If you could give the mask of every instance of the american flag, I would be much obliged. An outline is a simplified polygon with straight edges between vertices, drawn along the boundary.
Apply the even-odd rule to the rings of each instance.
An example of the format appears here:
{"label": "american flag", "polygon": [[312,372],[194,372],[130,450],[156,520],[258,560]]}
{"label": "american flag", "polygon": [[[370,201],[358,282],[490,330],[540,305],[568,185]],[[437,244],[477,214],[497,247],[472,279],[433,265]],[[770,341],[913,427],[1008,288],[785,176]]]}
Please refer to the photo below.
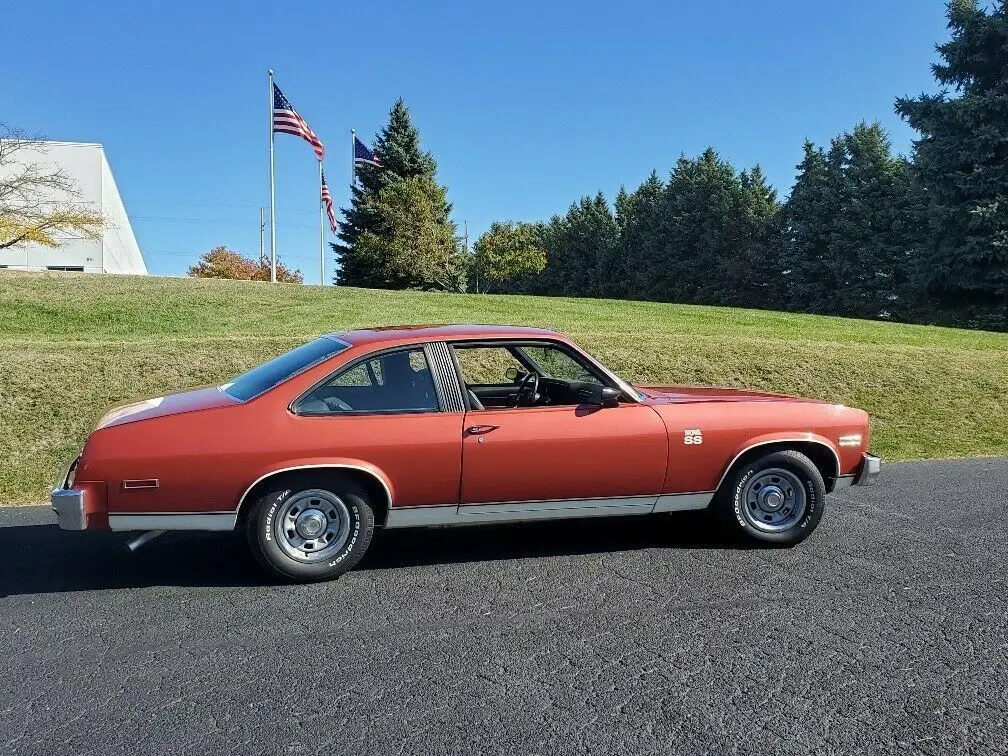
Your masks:
{"label": "american flag", "polygon": [[334,211],[332,196],[325,180],[323,171],[321,175],[321,197],[322,201],[325,205],[332,233],[336,234],[338,229]]}
{"label": "american flag", "polygon": [[354,136],[354,165],[368,164],[377,167],[381,167],[381,162],[366,145]]}
{"label": "american flag", "polygon": [[323,144],[281,91],[274,82],[273,87],[273,106],[272,117],[274,133],[285,133],[300,137],[310,143],[314,150],[318,160],[322,160],[324,156],[324,148]]}

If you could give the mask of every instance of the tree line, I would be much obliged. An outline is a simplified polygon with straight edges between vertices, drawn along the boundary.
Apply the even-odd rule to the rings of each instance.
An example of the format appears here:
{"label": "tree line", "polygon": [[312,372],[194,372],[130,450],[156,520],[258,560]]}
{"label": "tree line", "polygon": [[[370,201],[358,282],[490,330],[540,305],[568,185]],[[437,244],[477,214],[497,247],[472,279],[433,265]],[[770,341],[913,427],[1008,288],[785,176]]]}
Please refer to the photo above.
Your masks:
{"label": "tree line", "polygon": [[894,108],[920,135],[909,159],[895,154],[880,124],[859,123],[822,146],[807,141],[789,197],[780,199],[758,166],[740,171],[710,148],[697,157],[681,157],[666,177],[654,172],[632,191],[621,189],[611,204],[601,192],[574,202],[566,213],[538,223],[496,222],[477,240],[470,255],[463,249],[433,157],[421,149],[419,136],[401,99],[373,145],[378,165],[362,165],[334,248],[339,266],[336,282],[344,285],[625,298],[772,309],[1008,330],[1008,0],[981,9],[975,0],[957,0],[947,6],[951,40],[938,47],[940,62],[932,67],[940,93],[897,99]]}

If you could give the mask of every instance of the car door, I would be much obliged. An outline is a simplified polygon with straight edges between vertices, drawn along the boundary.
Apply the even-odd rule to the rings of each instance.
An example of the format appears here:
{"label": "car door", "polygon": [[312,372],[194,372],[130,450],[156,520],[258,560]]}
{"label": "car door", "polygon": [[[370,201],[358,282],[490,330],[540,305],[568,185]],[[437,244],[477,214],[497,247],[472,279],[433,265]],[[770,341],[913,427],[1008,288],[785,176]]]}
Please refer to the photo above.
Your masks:
{"label": "car door", "polygon": [[[495,507],[513,511],[515,502],[539,510],[548,501],[550,509],[570,508],[572,516],[587,508],[605,506],[626,507],[649,512],[662,488],[667,464],[668,442],[665,426],[652,407],[628,401],[610,408],[587,404],[531,407],[494,407],[466,411],[462,447],[462,478],[459,514]],[[465,384],[478,382],[471,373],[474,369],[462,354],[466,345],[454,345]],[[485,385],[498,385],[499,379],[492,373],[484,376]]]}
{"label": "car door", "polygon": [[412,345],[381,351],[354,361],[317,384],[294,404],[294,421],[301,427],[297,436],[305,445],[305,454],[313,457],[356,460],[377,467],[391,481],[394,509],[431,505],[454,505],[458,499],[461,458],[463,409],[456,376],[452,374],[450,387],[456,395],[446,395],[442,367],[446,361],[435,356],[435,345]]}

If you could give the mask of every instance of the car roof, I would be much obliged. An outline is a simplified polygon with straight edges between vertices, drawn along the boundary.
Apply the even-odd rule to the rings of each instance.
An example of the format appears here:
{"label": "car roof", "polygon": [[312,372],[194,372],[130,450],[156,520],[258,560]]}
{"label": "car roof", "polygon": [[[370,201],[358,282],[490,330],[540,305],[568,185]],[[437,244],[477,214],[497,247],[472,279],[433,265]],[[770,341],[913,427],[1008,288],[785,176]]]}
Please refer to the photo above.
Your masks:
{"label": "car roof", "polygon": [[389,326],[340,332],[331,335],[355,346],[389,343],[494,339],[553,339],[562,338],[561,334],[551,329],[506,325],[448,324],[450,325],[413,325]]}

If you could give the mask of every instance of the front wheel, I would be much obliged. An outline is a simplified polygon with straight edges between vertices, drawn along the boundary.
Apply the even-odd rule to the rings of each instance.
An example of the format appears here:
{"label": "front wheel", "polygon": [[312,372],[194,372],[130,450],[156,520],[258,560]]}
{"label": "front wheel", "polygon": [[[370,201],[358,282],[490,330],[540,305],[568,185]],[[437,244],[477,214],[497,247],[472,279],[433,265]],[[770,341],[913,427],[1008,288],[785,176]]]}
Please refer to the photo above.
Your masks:
{"label": "front wheel", "polygon": [[266,569],[288,580],[307,582],[333,579],[354,567],[364,555],[370,543],[374,526],[374,515],[365,490],[353,481],[342,476],[327,477],[305,477],[271,489],[258,499],[248,517],[247,534],[254,556]]}
{"label": "front wheel", "polygon": [[825,495],[825,485],[820,471],[808,457],[794,450],[784,450],[767,454],[741,466],[726,479],[716,498],[716,509],[723,523],[729,528],[750,541],[769,545],[792,546],[801,542],[816,528],[822,518]]}

